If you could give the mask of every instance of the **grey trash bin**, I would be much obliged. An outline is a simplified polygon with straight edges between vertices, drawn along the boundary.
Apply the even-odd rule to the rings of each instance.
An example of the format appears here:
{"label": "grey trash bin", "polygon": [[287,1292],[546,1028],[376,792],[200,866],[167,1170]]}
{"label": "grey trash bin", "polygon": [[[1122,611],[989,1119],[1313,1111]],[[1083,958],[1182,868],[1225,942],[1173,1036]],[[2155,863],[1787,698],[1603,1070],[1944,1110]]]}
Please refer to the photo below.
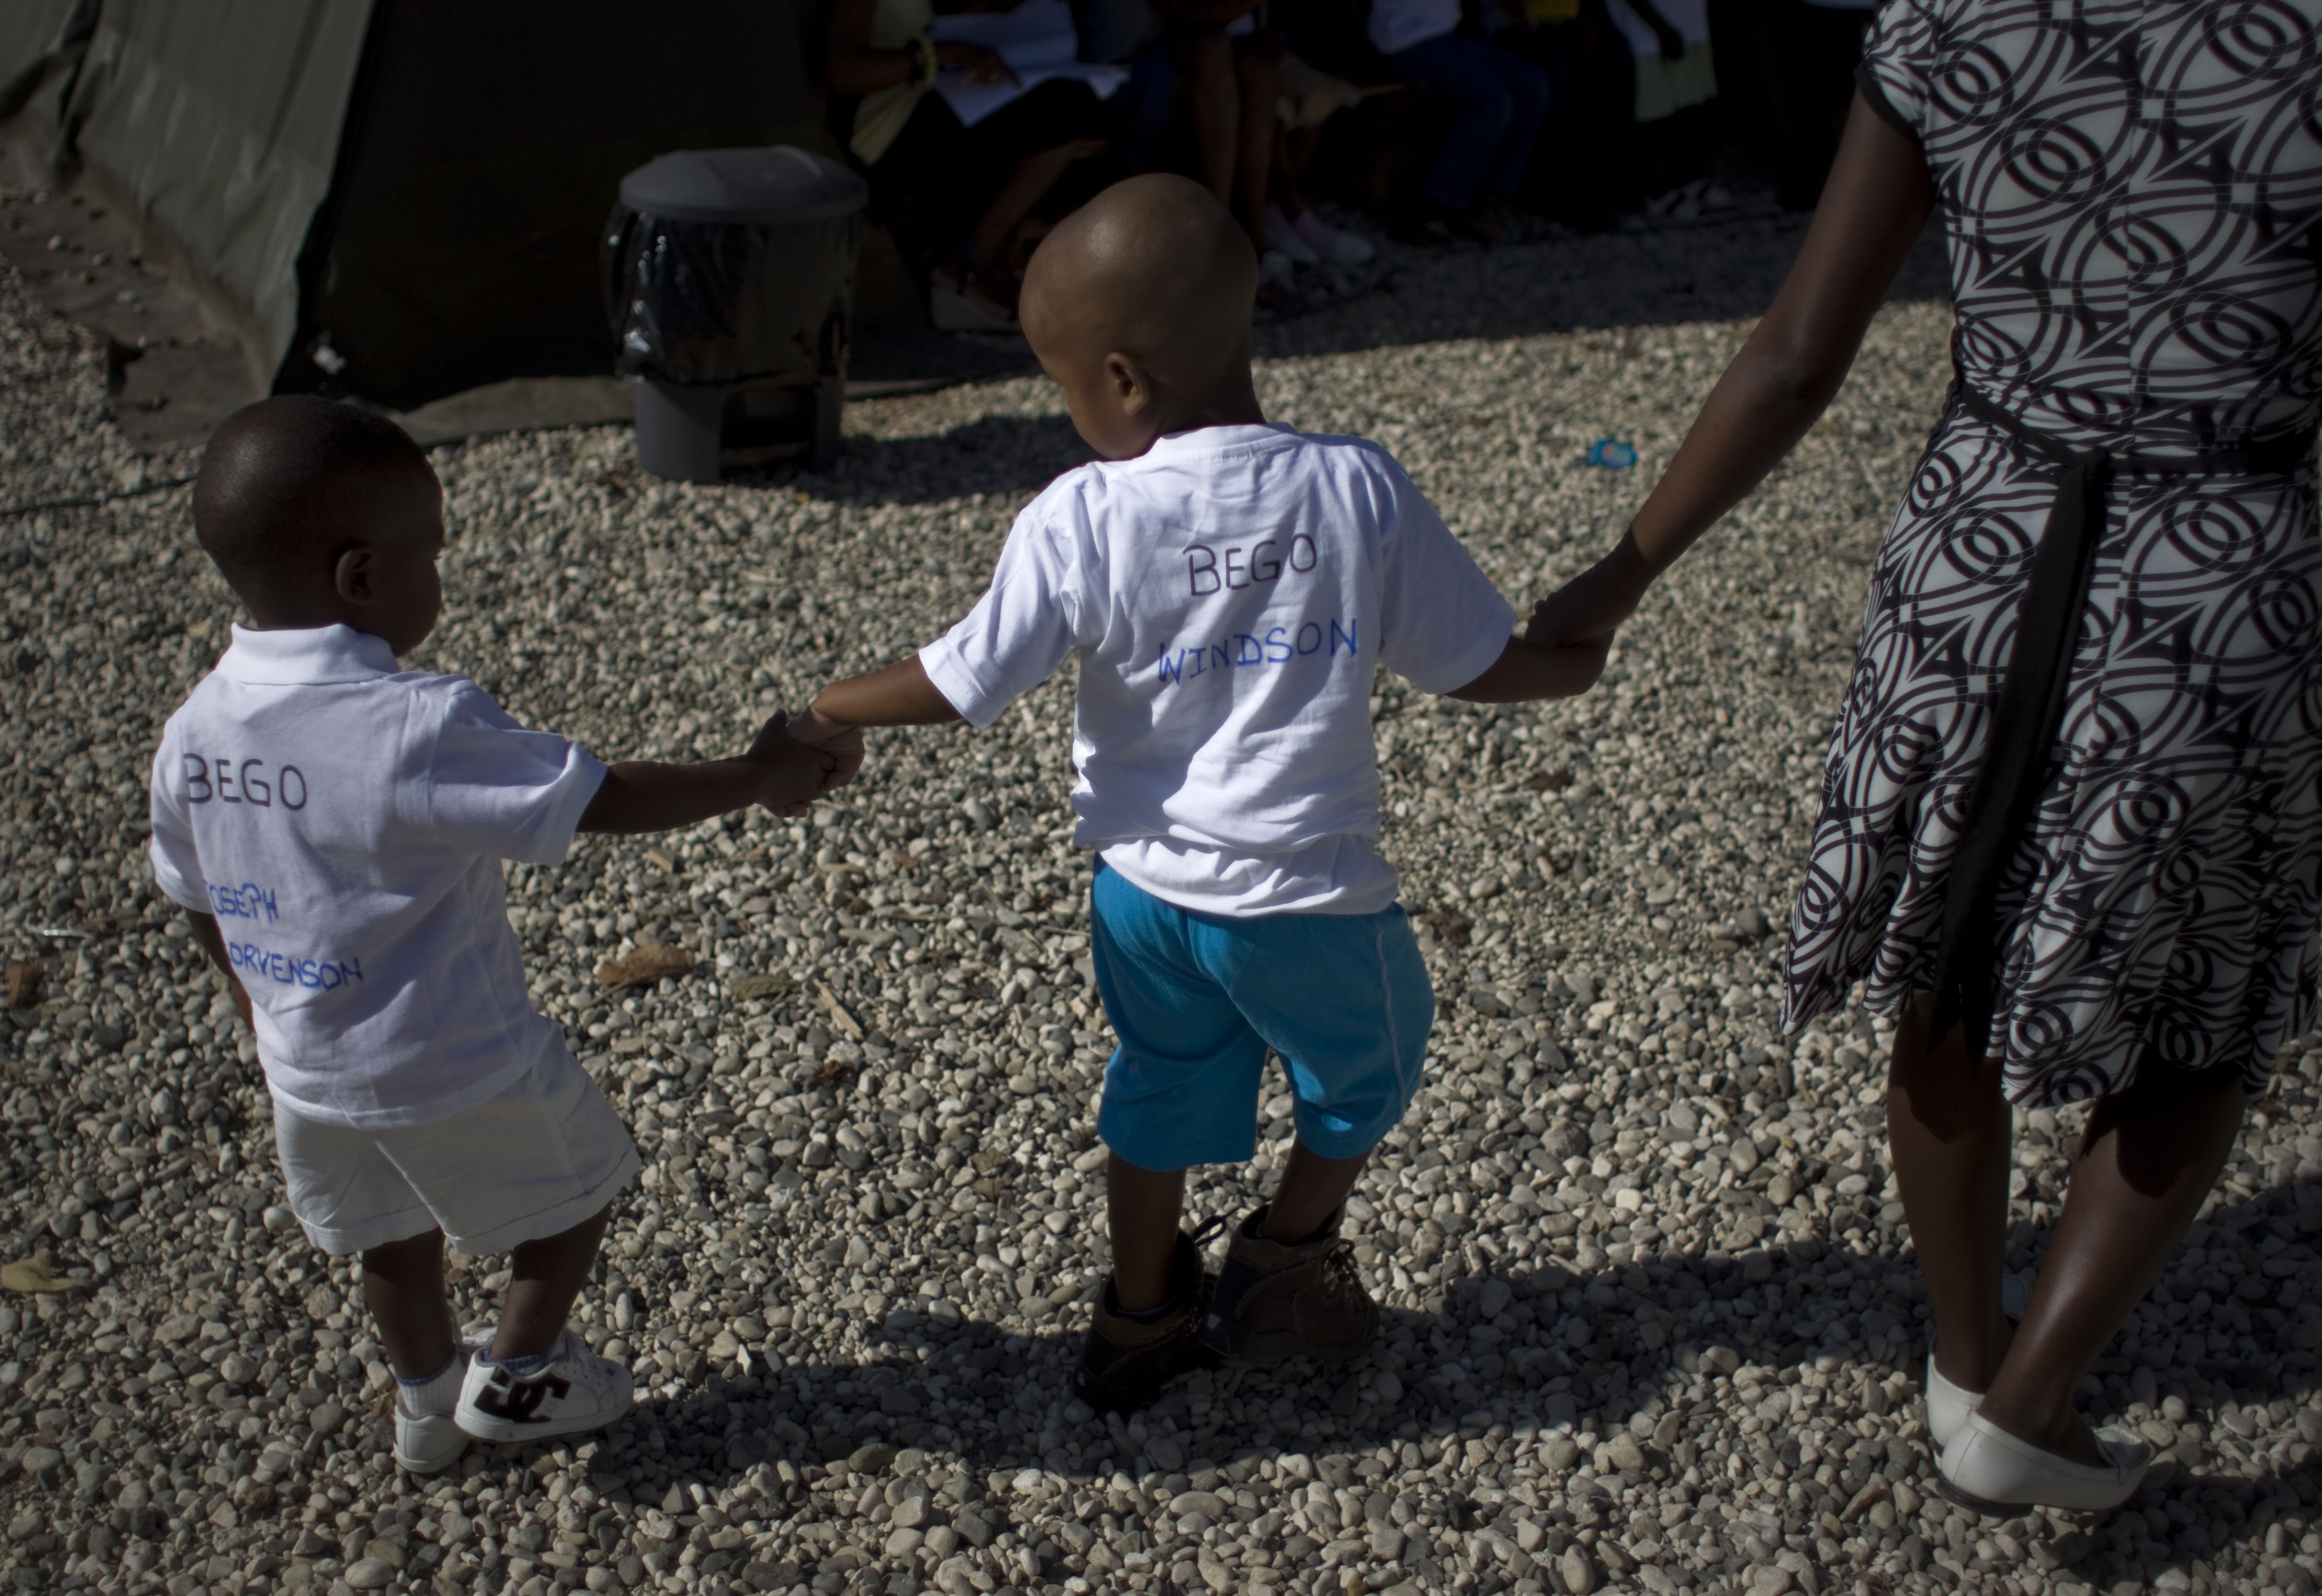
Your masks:
{"label": "grey trash bin", "polygon": [[602,246],[608,316],[617,342],[617,371],[635,378],[638,457],[644,469],[676,481],[715,482],[727,458],[759,463],[804,447],[817,471],[836,459],[851,324],[854,269],[864,232],[867,185],[836,161],[791,146],[672,152],[632,171],[623,179]]}

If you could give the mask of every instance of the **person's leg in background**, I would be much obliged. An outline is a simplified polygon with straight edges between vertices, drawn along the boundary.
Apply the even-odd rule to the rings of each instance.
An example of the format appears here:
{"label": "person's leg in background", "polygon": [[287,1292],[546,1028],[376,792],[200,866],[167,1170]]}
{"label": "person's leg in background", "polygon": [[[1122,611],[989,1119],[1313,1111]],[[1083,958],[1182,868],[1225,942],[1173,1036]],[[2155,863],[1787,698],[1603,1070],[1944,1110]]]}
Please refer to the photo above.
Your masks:
{"label": "person's leg in background", "polygon": [[1107,104],[1114,118],[1111,140],[1123,176],[1133,176],[1161,169],[1176,84],[1174,52],[1166,37],[1141,49],[1123,62],[1130,76]]}
{"label": "person's leg in background", "polygon": [[1455,118],[1421,182],[1423,208],[1418,221],[1422,231],[1433,234],[1455,220],[1466,221],[1479,188],[1517,115],[1511,95],[1488,56],[1495,52],[1478,41],[1455,33],[1419,41],[1394,55],[1395,65],[1414,87],[1441,98],[1452,107]]}
{"label": "person's leg in background", "polygon": [[1510,107],[1510,118],[1480,179],[1480,193],[1502,203],[1509,202],[1518,192],[1538,144],[1551,105],[1551,85],[1542,69],[1510,52],[1485,43],[1482,57],[1502,86]]}
{"label": "person's leg in background", "polygon": [[1261,259],[1267,252],[1263,216],[1275,156],[1278,80],[1277,57],[1269,41],[1246,38],[1236,41],[1234,66],[1239,110],[1233,193],[1228,199],[1229,208],[1246,231]]}

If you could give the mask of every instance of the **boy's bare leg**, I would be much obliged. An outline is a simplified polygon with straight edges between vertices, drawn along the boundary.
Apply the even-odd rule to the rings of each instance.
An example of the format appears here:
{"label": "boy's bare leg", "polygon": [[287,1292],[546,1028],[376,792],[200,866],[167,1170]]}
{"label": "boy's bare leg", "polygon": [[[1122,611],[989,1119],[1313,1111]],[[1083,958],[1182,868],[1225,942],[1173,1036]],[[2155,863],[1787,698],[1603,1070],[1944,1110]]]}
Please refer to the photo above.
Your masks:
{"label": "boy's bare leg", "polygon": [[422,1234],[368,1250],[362,1253],[364,1298],[397,1374],[406,1380],[423,1380],[441,1371],[456,1350],[457,1337],[444,1282],[442,1231],[433,1229]]}
{"label": "boy's bare leg", "polygon": [[1313,1238],[1345,1201],[1367,1162],[1367,1153],[1346,1159],[1328,1159],[1315,1154],[1301,1141],[1294,1143],[1286,1168],[1268,1209],[1263,1229],[1266,1239],[1292,1245]]}
{"label": "boy's bare leg", "polygon": [[1115,1299],[1122,1312],[1138,1313],[1156,1308],[1166,1301],[1182,1213],[1186,1178],[1184,1170],[1160,1172],[1143,1169],[1112,1153],[1107,1164],[1108,1213],[1112,1254]]}
{"label": "boy's bare leg", "polygon": [[496,1361],[548,1353],[567,1324],[572,1305],[597,1256],[609,1218],[610,1204],[591,1217],[559,1234],[519,1244],[512,1252],[512,1278],[490,1353]]}

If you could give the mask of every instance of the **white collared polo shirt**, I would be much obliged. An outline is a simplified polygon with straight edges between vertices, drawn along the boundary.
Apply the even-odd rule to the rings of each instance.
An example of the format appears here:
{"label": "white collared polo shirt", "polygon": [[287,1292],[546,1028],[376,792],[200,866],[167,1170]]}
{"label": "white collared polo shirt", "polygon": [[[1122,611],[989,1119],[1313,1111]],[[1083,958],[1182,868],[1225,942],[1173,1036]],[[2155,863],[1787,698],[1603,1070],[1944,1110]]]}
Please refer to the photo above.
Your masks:
{"label": "white collared polo shirt", "polygon": [[152,772],[151,860],[160,889],[182,906],[215,916],[235,973],[252,999],[260,1061],[277,1101],[309,1120],[367,1129],[424,1124],[493,1097],[564,1039],[529,1003],[519,947],[507,922],[500,861],[561,864],[606,767],[564,738],[524,729],[470,680],[401,670],[385,641],[336,624],[317,629],[254,631],[234,627],[231,647],[166,726]]}

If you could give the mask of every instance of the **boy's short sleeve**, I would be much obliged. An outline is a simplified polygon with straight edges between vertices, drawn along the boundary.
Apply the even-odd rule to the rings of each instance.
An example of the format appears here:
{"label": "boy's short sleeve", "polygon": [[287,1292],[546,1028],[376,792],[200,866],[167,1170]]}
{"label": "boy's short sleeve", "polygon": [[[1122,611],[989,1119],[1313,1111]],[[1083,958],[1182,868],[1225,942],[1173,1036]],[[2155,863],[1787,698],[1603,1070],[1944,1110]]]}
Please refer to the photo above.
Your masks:
{"label": "boy's short sleeve", "polygon": [[478,855],[531,864],[561,864],[569,850],[581,816],[604,779],[605,765],[560,735],[525,729],[480,689],[463,683],[447,697],[425,778],[426,785],[421,810],[435,839]]}
{"label": "boy's short sleeve", "polygon": [[1465,686],[1499,659],[1513,628],[1514,612],[1407,475],[1389,464],[1383,486],[1387,498],[1382,547],[1381,628],[1380,660],[1422,692],[1441,695]]}
{"label": "boy's short sleeve", "polygon": [[165,732],[151,770],[149,802],[151,838],[149,854],[156,885],[170,900],[197,912],[210,913],[212,908],[190,822],[183,806],[182,748],[173,732]]}
{"label": "boy's short sleeve", "polygon": [[1045,513],[1050,495],[1044,495],[1019,517],[1001,552],[990,587],[965,618],[919,652],[920,662],[933,685],[972,727],[982,730],[993,723],[1015,698],[1051,675],[1075,646],[1078,591],[1065,542],[1067,533]]}
{"label": "boy's short sleeve", "polygon": [[1856,70],[1856,83],[1867,104],[1883,119],[1911,138],[1923,141],[1926,135],[1929,93],[1937,41],[1936,21],[1919,0],[1889,0],[1879,7],[1864,44],[1864,55]]}

